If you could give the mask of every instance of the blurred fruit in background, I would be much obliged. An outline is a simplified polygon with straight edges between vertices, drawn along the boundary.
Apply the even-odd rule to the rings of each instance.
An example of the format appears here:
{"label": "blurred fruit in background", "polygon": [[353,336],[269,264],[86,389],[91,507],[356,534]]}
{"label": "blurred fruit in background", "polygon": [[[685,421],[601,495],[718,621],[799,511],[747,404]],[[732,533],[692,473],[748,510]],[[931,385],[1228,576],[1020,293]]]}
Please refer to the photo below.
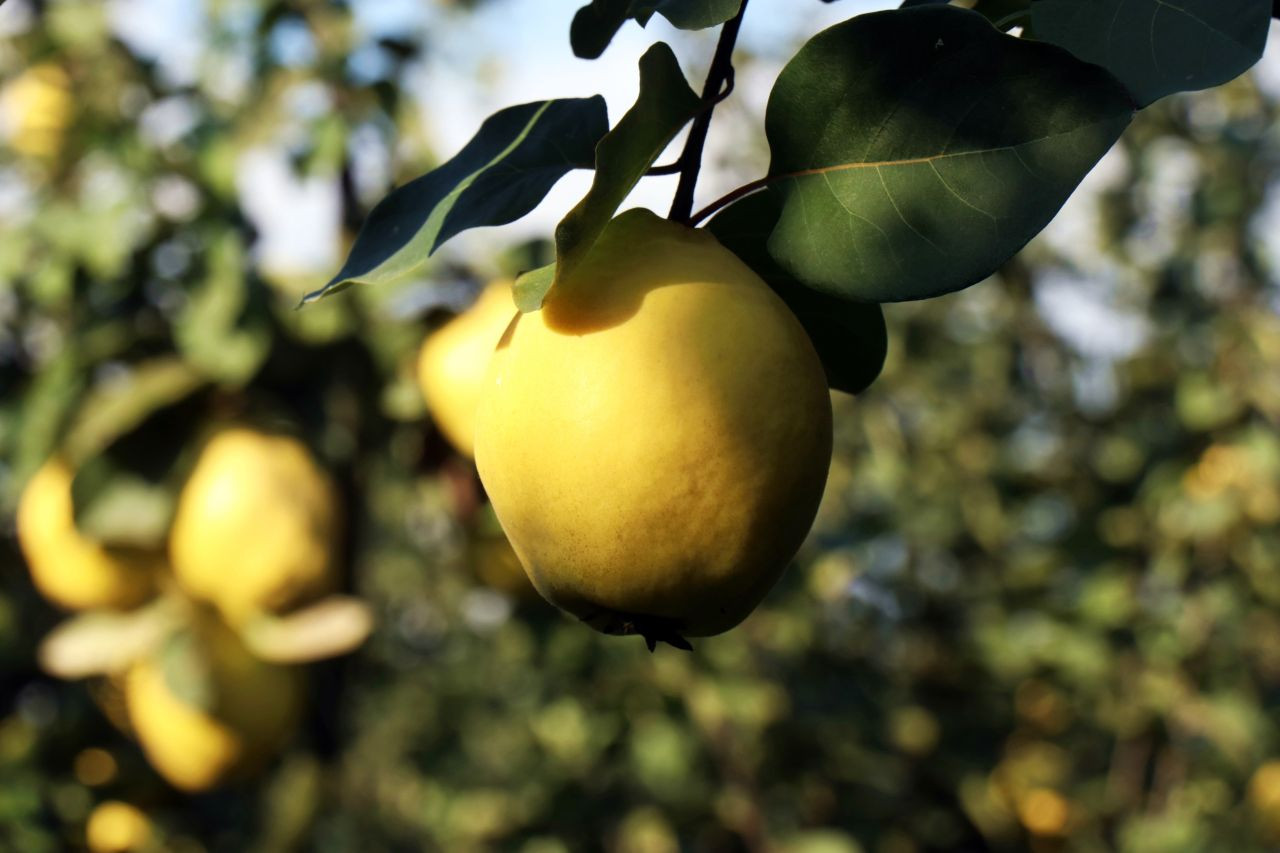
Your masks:
{"label": "blurred fruit in background", "polygon": [[[471,305],[429,334],[421,346],[417,362],[417,378],[430,417],[458,454],[470,461],[474,455],[474,434],[476,413],[485,384],[486,372],[499,340],[516,315],[510,279],[498,278],[488,283]],[[446,469],[445,476],[450,478],[455,490],[454,510],[467,534],[468,561],[476,578],[484,585],[516,600],[533,601],[539,598],[487,502],[477,502],[479,486],[470,463],[463,469]]]}
{"label": "blurred fruit in background", "polygon": [[135,806],[121,801],[109,800],[97,805],[88,818],[85,831],[85,842],[90,853],[136,853],[147,849],[153,837],[151,822],[143,812]]}
{"label": "blurred fruit in background", "polygon": [[[41,643],[39,659],[46,672],[67,679],[104,678],[104,686],[94,692],[111,721],[137,739],[150,764],[171,784],[186,791],[203,791],[260,772],[295,732],[302,716],[306,663],[348,652],[362,643],[373,627],[368,606],[353,597],[329,594],[338,584],[336,545],[341,516],[334,484],[301,440],[239,426],[221,426],[197,450],[194,466],[180,489],[168,546],[180,571],[169,572],[162,547],[150,550],[107,549],[76,528],[72,468],[57,456],[42,465],[23,491],[16,521],[34,586],[54,604],[83,611],[53,629]],[[95,810],[86,829],[92,849],[133,850],[143,844],[146,826],[131,807],[117,802]],[[118,772],[110,753],[87,749],[76,756],[75,775],[86,785],[107,784]]]}
{"label": "blurred fruit in background", "polygon": [[135,663],[126,677],[125,696],[131,728],[152,765],[172,784],[187,791],[201,791],[262,768],[293,732],[301,710],[303,687],[301,671],[264,662],[253,656],[229,627],[204,613],[184,633],[175,636],[155,654]]}
{"label": "blurred fruit in background", "polygon": [[142,603],[153,595],[165,566],[164,554],[128,549],[111,550],[81,534],[75,526],[72,496],[73,473],[64,461],[55,458],[46,462],[29,481],[22,494],[17,513],[17,534],[34,584],[47,599],[61,607],[74,610],[97,608],[127,609]]}
{"label": "blurred fruit in background", "polygon": [[456,450],[467,458],[474,458],[475,417],[489,361],[503,333],[516,314],[510,280],[500,279],[487,284],[473,305],[428,335],[421,348],[417,368],[418,379],[432,419]]}
{"label": "blurred fruit in background", "polygon": [[75,115],[75,107],[68,75],[62,67],[54,63],[41,63],[27,69],[0,90],[0,132],[15,151],[33,158],[54,159],[61,150],[66,132]]}
{"label": "blurred fruit in background", "polygon": [[1257,768],[1249,782],[1247,791],[1248,801],[1255,819],[1263,835],[1271,842],[1280,843],[1280,760],[1272,760],[1264,763]]}
{"label": "blurred fruit in background", "polygon": [[334,487],[327,474],[319,468],[306,446],[294,438],[237,426],[219,430],[204,446],[179,495],[169,542],[175,578],[191,596],[213,603],[231,623],[239,623],[256,613],[283,611],[335,589],[335,563],[341,518]]}

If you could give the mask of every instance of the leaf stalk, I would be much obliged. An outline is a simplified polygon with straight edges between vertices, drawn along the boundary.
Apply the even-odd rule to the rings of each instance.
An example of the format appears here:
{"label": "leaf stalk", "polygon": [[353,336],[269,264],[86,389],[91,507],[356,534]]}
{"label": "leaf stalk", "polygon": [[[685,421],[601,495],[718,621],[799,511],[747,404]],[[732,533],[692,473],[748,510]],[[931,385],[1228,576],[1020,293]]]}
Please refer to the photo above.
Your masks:
{"label": "leaf stalk", "polygon": [[734,76],[732,56],[743,18],[749,1],[743,0],[737,14],[723,25],[701,97],[708,106],[695,118],[679,160],[680,178],[668,219],[686,223],[692,214],[694,193],[714,107],[726,95],[722,91],[727,84],[731,89]]}

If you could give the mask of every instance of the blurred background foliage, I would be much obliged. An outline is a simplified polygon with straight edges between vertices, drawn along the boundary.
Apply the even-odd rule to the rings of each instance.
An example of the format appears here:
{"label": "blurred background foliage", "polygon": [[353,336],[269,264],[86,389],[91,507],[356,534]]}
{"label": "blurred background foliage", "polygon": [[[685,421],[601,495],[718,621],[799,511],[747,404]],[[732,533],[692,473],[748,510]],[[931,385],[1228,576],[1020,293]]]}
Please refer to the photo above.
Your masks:
{"label": "blurred background foliage", "polygon": [[[381,193],[453,152],[428,149],[429,100],[410,96],[404,78],[472,4],[437,2],[439,28],[399,39],[362,33],[355,4],[326,0],[207,0],[202,45],[184,68],[156,62],[121,32],[121,2],[10,0],[0,12],[0,850],[77,850],[100,803],[149,850],[376,850],[853,851],[995,850],[1252,851],[1280,844],[1280,652],[1280,299],[1275,262],[1280,144],[1274,102],[1255,76],[1148,108],[1047,233],[987,283],[937,301],[889,307],[890,360],[881,379],[858,399],[836,394],[837,447],[824,508],[798,563],[748,623],[687,653],[594,634],[494,575],[505,554],[475,504],[473,477],[430,424],[413,378],[422,338],[496,270],[519,268],[529,252],[500,243],[474,268],[436,263],[424,279],[385,289],[360,288],[300,312],[293,305],[331,269],[291,268],[259,235],[252,208],[253,157],[284,150],[295,188],[336,186],[345,240]],[[256,412],[290,425],[339,476],[347,512],[346,587],[374,605],[379,628],[358,653],[315,668],[305,720],[282,757],[257,778],[200,796],[179,793],[154,773],[127,734],[109,683],[55,681],[37,669],[35,647],[61,615],[34,592],[16,545],[12,513],[22,487],[93,394],[128,386],[152,360],[177,355],[211,390],[198,418]]]}

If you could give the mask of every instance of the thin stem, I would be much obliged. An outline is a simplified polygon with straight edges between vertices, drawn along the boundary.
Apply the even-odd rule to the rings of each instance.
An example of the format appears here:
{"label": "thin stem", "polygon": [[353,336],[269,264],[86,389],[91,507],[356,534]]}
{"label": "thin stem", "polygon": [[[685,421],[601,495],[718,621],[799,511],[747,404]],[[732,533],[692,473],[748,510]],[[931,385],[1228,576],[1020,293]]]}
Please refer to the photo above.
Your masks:
{"label": "thin stem", "polygon": [[722,90],[727,82],[731,87],[733,78],[732,54],[749,0],[742,0],[742,4],[735,16],[724,24],[702,93],[702,99],[708,106],[695,118],[679,160],[680,168],[680,179],[669,216],[671,220],[682,222],[687,221],[692,211],[694,193],[705,144],[715,104],[723,97]]}
{"label": "thin stem", "polygon": [[694,226],[733,202],[741,198],[754,193],[762,189],[772,182],[784,176],[766,176],[739,187],[709,204],[685,220],[687,224]]}
{"label": "thin stem", "polygon": [[644,173],[647,176],[660,176],[677,174],[682,171],[682,162],[678,160],[671,163],[652,167]]}

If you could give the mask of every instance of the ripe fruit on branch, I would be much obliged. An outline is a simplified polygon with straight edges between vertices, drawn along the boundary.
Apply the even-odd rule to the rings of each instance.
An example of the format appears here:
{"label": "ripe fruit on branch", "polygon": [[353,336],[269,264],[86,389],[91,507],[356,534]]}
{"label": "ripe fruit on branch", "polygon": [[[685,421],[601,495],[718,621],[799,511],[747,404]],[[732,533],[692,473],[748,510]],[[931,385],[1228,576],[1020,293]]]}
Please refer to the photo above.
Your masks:
{"label": "ripe fruit on branch", "polygon": [[280,611],[325,594],[335,586],[335,545],[338,521],[338,504],[333,484],[304,444],[293,438],[236,426],[219,431],[205,446],[180,494],[170,537],[171,562],[176,579],[191,596],[214,603],[231,623],[238,623],[259,611]]}
{"label": "ripe fruit on branch", "polygon": [[458,452],[468,457],[473,457],[475,415],[489,360],[497,343],[516,312],[513,302],[510,281],[496,280],[484,289],[475,304],[429,336],[421,348],[418,364],[419,383],[433,419],[441,431]]}
{"label": "ripe fruit on branch", "polygon": [[649,642],[723,633],[746,617],[776,581],[806,535],[822,493],[832,449],[832,415],[824,370],[802,326],[765,282],[707,233],[666,221],[642,209],[616,217],[579,267],[554,286],[541,310],[515,317],[493,357],[477,418],[476,463],[500,521],[535,586],[547,599],[606,633],[641,633]]}
{"label": "ripe fruit on branch", "polygon": [[207,707],[200,707],[179,697],[170,687],[160,657],[138,661],[126,676],[125,697],[129,722],[150,763],[174,786],[189,791],[207,790],[234,777],[257,769],[281,746],[294,729],[300,708],[302,688],[300,671],[263,662],[253,657],[228,627],[208,618],[199,625],[196,637],[207,670],[209,693]]}
{"label": "ripe fruit on branch", "polygon": [[91,853],[126,853],[146,849],[153,835],[151,821],[139,808],[125,802],[110,800],[98,805],[90,814],[86,824],[86,846]]}
{"label": "ripe fruit on branch", "polygon": [[73,610],[97,608],[127,609],[142,603],[154,594],[156,580],[163,567],[163,554],[131,550],[110,550],[80,533],[75,526],[72,497],[73,472],[65,462],[56,458],[48,461],[37,471],[24,490],[17,510],[17,533],[33,582],[42,595],[55,604]]}

